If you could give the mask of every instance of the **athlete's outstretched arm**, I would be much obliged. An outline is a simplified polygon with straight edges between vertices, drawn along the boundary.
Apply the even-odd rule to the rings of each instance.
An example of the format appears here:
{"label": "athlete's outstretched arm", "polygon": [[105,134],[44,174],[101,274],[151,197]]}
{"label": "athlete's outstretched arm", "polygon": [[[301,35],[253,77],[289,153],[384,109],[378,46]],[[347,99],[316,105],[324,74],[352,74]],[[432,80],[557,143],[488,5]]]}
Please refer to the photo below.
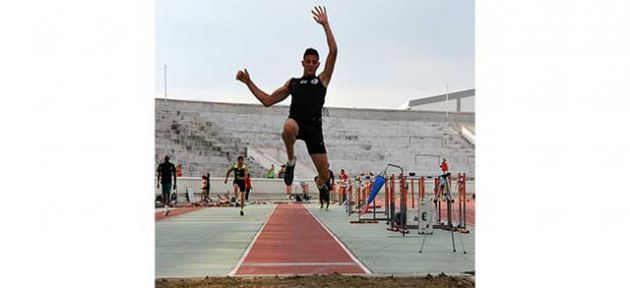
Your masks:
{"label": "athlete's outstretched arm", "polygon": [[224,182],[225,183],[227,183],[227,181],[229,177],[230,173],[235,169],[232,167],[228,169],[226,175]]}
{"label": "athlete's outstretched arm", "polygon": [[249,89],[254,96],[266,107],[271,106],[287,98],[289,94],[289,80],[281,87],[277,89],[270,95],[260,89],[254,84],[249,75],[248,71],[245,69],[237,72],[236,79],[246,84]]}
{"label": "athlete's outstretched arm", "polygon": [[335,64],[337,56],[337,46],[330,25],[328,21],[326,8],[318,6],[314,8],[311,12],[315,21],[323,26],[326,35],[329,52],[327,56],[325,65],[324,69],[319,76],[324,86],[328,86],[331,79]]}

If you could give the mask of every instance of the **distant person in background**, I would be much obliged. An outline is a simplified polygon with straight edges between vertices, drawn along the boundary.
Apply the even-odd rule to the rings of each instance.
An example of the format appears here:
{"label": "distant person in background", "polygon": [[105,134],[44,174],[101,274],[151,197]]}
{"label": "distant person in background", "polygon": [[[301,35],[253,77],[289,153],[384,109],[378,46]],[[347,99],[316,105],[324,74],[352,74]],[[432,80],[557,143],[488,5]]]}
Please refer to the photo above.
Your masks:
{"label": "distant person in background", "polygon": [[341,169],[339,176],[340,183],[339,188],[339,193],[341,193],[341,198],[340,202],[344,202],[347,200],[346,191],[347,190],[346,187],[348,184],[348,179],[350,177],[346,174],[344,169]]}
{"label": "distant person in background", "polygon": [[203,175],[202,177],[201,202],[205,204],[209,203],[209,195],[210,187],[209,180],[210,174],[208,173],[207,175]]}
{"label": "distant person in background", "polygon": [[293,195],[292,189],[293,191],[293,186],[291,185],[286,185],[285,183],[285,190],[287,195],[287,199],[291,200],[292,198],[292,193]]}
{"label": "distant person in background", "polygon": [[176,176],[178,177],[182,177],[182,166],[181,161],[178,161],[178,163],[176,167]]}
{"label": "distant person in background", "polygon": [[447,174],[449,171],[449,169],[447,161],[444,157],[441,164],[440,163],[440,168],[442,172],[442,174]]}
{"label": "distant person in background", "polygon": [[162,197],[164,204],[165,208],[164,215],[169,215],[169,201],[171,198],[171,189],[176,189],[176,180],[177,178],[175,169],[175,165],[169,162],[169,156],[164,156],[164,162],[158,165],[157,172],[157,188],[159,189],[162,183]]}
{"label": "distant person in background", "polygon": [[[240,215],[244,217],[244,213],[243,209],[245,200],[244,194],[245,190],[246,175],[248,174],[248,169],[244,161],[244,156],[238,156],[236,165],[235,163],[227,172],[224,183],[227,183],[228,178],[231,172],[234,172],[234,177],[233,186],[234,190],[235,198],[240,199]],[[237,190],[240,191],[237,197]]]}
{"label": "distant person in background", "polygon": [[266,177],[271,179],[275,177],[275,168],[274,164],[271,164],[271,167],[267,170],[267,174]]}
{"label": "distant person in background", "polygon": [[441,164],[440,163],[440,168],[442,172],[442,174],[440,177],[440,189],[442,196],[446,197],[446,196],[450,194],[450,179],[451,173],[449,172],[449,168],[447,162],[447,161],[444,157]]}
{"label": "distant person in background", "polygon": [[[286,171],[286,164],[282,164],[280,169],[278,173],[278,177],[279,179],[283,179]],[[291,195],[293,194],[292,190],[292,185],[284,185],[286,186],[285,190],[287,195],[287,199],[291,200]]]}
{"label": "distant person in background", "polygon": [[248,172],[247,172],[245,180],[245,201],[249,201],[249,194],[252,188],[251,177],[250,173]]}
{"label": "distant person in background", "polygon": [[303,197],[306,201],[310,200],[310,196],[308,193],[308,184],[306,181],[302,180],[301,182],[300,180],[298,187],[295,189],[299,188],[302,192]]}
{"label": "distant person in background", "polygon": [[326,206],[326,210],[328,210],[328,208],[330,200],[330,191],[335,191],[335,177],[334,173],[330,168],[330,163],[329,165],[329,170],[328,168],[329,174],[329,178],[327,182],[325,183],[328,188],[328,195],[329,193],[328,200]]}
{"label": "distant person in background", "polygon": [[[330,191],[333,191],[334,179],[334,173],[332,170],[328,169],[329,173],[329,177],[327,181],[324,184],[328,187],[327,191],[325,190],[320,190],[319,196],[320,204],[320,210],[324,209],[324,202],[326,205],[325,209],[327,212],[329,208],[330,198]],[[315,176],[314,179],[317,182],[319,176]]]}
{"label": "distant person in background", "polygon": [[285,174],[286,168],[286,164],[282,164],[281,167],[281,168],[278,173],[278,178],[283,179]]}

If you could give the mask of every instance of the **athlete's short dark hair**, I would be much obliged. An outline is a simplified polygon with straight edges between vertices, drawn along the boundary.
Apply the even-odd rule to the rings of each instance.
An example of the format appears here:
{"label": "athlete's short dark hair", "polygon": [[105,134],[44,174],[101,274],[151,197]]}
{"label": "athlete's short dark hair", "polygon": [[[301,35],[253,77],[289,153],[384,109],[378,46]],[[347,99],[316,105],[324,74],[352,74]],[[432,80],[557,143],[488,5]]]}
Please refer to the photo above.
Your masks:
{"label": "athlete's short dark hair", "polygon": [[312,48],[307,48],[305,52],[304,51],[303,60],[306,56],[311,55],[315,55],[319,60],[319,55],[316,49]]}
{"label": "athlete's short dark hair", "polygon": [[242,156],[238,156],[237,160],[244,160],[244,157]]}

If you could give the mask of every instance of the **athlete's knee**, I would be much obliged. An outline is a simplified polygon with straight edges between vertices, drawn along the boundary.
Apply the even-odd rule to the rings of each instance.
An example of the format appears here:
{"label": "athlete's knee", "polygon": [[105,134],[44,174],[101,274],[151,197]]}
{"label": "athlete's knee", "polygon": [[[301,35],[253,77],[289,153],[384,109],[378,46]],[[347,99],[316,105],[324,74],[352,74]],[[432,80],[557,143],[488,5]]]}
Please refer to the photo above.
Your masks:
{"label": "athlete's knee", "polygon": [[289,119],[289,120],[286,121],[285,124],[283,128],[283,136],[291,136],[295,137],[298,134],[299,128],[297,124],[294,120]]}
{"label": "athlete's knee", "polygon": [[325,182],[329,180],[330,176],[328,169],[327,168],[325,169],[318,169],[318,178],[322,179]]}

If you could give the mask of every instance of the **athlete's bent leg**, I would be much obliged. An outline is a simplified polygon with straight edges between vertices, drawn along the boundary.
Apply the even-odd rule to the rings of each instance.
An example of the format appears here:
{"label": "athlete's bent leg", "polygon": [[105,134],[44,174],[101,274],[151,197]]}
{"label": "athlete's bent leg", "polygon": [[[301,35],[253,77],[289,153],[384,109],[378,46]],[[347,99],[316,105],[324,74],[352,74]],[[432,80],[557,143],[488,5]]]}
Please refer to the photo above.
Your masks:
{"label": "athlete's bent leg", "polygon": [[330,176],[329,167],[327,156],[327,154],[323,153],[319,153],[321,154],[312,154],[310,155],[314,164],[316,167],[318,173],[318,177],[316,181],[317,188],[318,187],[320,187],[329,180]]}
{"label": "athlete's bent leg", "polygon": [[284,181],[287,186],[292,185],[294,176],[295,160],[294,150],[294,146],[299,130],[299,126],[294,119],[289,118],[285,123],[283,130],[283,138],[287,152],[288,161],[285,169]]}
{"label": "athlete's bent leg", "polygon": [[238,201],[238,195],[239,187],[237,183],[234,183],[233,186],[233,192],[235,200],[236,201]]}
{"label": "athlete's bent leg", "polygon": [[242,191],[240,191],[240,203],[241,207],[240,211],[241,209],[240,213],[242,217],[244,215],[243,211],[245,199],[244,198],[244,192]]}
{"label": "athlete's bent leg", "polygon": [[299,130],[299,126],[294,119],[290,118],[286,120],[283,130],[282,137],[286,147],[288,160],[291,160],[295,158],[294,153],[294,145],[296,141]]}

